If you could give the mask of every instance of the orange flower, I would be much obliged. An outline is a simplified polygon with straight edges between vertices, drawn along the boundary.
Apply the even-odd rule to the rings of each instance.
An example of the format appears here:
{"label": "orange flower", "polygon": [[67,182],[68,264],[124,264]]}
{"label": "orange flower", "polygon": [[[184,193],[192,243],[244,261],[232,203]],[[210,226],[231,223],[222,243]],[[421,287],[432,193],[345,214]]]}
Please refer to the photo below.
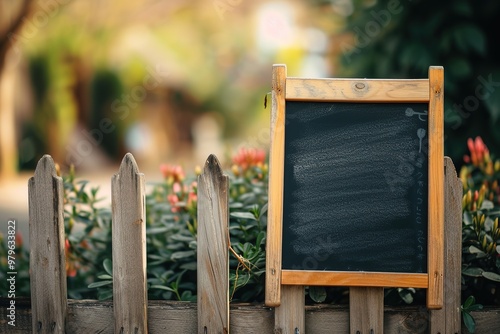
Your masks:
{"label": "orange flower", "polygon": [[175,182],[180,182],[184,179],[185,175],[182,167],[178,165],[173,165],[163,164],[159,167],[164,177],[170,185],[171,184]]}
{"label": "orange flower", "polygon": [[258,166],[260,167],[264,165],[265,161],[266,155],[265,151],[261,149],[245,148],[240,148],[237,154],[232,159],[235,164],[242,168],[242,170],[246,170],[251,167]]}
{"label": "orange flower", "polygon": [[65,246],[66,266],[66,273],[67,277],[75,277],[77,273],[77,266],[73,260],[72,259],[71,246],[68,239],[65,239]]}
{"label": "orange flower", "polygon": [[16,236],[16,242],[17,248],[22,248],[23,244],[23,239],[22,235],[20,231],[17,231]]}

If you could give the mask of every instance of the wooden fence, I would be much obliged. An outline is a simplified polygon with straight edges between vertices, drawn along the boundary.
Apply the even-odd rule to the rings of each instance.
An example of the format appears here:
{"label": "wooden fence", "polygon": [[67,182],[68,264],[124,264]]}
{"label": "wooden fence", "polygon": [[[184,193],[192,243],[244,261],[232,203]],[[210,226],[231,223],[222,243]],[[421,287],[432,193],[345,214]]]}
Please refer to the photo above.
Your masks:
{"label": "wooden fence", "polygon": [[[140,173],[133,156],[127,153],[122,162],[118,173],[112,177],[113,302],[67,300],[64,242],[63,195],[62,179],[58,177],[51,156],[44,156],[39,162],[34,175],[29,182],[31,301],[19,299],[16,303],[16,327],[8,326],[6,304],[8,300],[2,300],[0,326],[0,332],[17,333],[195,333],[203,334],[220,333],[283,333],[292,334],[341,333],[378,334],[370,329],[370,319],[358,315],[353,323],[349,316],[349,307],[328,305],[304,306],[303,287],[287,287],[280,307],[273,309],[261,305],[241,304],[229,305],[228,286],[228,250],[229,240],[228,177],[223,174],[217,158],[212,155],[207,159],[203,172],[198,181],[198,303],[147,300],[146,278],[145,206],[144,175]],[[383,333],[461,333],[460,308],[461,224],[461,187],[450,159],[445,159],[445,229],[445,307],[441,310],[429,311],[423,307],[408,306],[399,308],[375,306],[374,313],[384,312]],[[494,333],[500,328],[500,309],[473,313],[477,323],[477,333]],[[351,307],[350,314],[357,313],[356,308]]]}

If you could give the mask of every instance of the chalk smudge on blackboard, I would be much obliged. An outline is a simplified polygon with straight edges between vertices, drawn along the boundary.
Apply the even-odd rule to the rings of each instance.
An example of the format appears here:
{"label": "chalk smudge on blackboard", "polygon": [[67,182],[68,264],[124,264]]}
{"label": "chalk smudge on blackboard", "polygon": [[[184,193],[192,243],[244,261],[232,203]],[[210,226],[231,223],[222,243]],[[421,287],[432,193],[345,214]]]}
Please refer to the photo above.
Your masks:
{"label": "chalk smudge on blackboard", "polygon": [[[421,149],[421,133],[417,137],[417,130],[423,126],[416,118],[406,117],[404,105],[358,105],[347,103],[328,104],[322,103],[287,102],[287,119],[285,155],[284,240],[290,243],[283,245],[283,268],[294,269],[306,260],[310,263],[317,263],[318,268],[306,268],[317,270],[343,270],[415,272],[425,272],[420,257],[425,257],[420,248],[421,235],[427,232],[414,227],[415,220],[408,219],[416,214],[414,200],[416,193],[415,175],[403,175],[399,180],[397,187],[391,187],[383,175],[396,172],[402,163],[398,157],[418,154]],[[310,260],[318,257],[318,246],[315,240],[322,236],[329,236],[331,248],[324,251],[329,254],[328,259]],[[415,104],[410,109],[417,115],[423,113],[421,105]],[[418,172],[427,167],[427,163],[419,165]],[[378,265],[383,262],[382,267],[373,268],[375,261]],[[420,218],[427,221],[426,214]],[[422,203],[420,210],[425,209]]]}

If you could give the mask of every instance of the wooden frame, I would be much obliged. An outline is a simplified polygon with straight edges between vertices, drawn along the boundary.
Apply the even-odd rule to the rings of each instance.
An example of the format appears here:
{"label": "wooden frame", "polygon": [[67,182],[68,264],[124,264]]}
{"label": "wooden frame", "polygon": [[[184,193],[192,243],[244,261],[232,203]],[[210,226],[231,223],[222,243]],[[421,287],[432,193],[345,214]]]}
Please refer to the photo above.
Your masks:
{"label": "wooden frame", "polygon": [[[317,285],[383,287],[404,287],[427,288],[427,308],[432,309],[442,308],[443,303],[444,237],[444,186],[443,109],[444,96],[443,91],[444,69],[440,66],[429,67],[429,79],[402,80],[368,79],[322,79],[286,78],[286,65],[274,65],[272,77],[272,100],[269,199],[266,274],[266,305],[274,307],[281,305],[281,285]],[[282,270],[283,187],[284,188],[285,101],[296,101],[375,103],[429,103],[429,117],[428,130],[429,134],[428,227],[428,267],[427,273],[339,272],[329,271]]]}

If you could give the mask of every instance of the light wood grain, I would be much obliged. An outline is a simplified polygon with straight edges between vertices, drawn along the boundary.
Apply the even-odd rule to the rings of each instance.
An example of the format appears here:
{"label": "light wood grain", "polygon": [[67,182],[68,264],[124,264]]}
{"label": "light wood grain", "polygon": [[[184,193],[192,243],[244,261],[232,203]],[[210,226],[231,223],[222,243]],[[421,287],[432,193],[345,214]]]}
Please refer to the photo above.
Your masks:
{"label": "light wood grain", "polygon": [[46,155],[38,162],[34,175],[29,181],[30,269],[32,312],[32,333],[64,333],[67,304],[67,293],[65,263],[65,243],[63,209],[63,180],[57,176],[54,162],[50,156]]}
{"label": "light wood grain", "polygon": [[[149,301],[148,309],[149,329],[149,334],[189,334],[196,333],[197,320],[196,303],[168,301]],[[68,300],[68,318],[66,324],[66,333],[90,333],[113,334],[112,318],[113,316],[112,303],[92,300]],[[344,334],[349,332],[349,307],[345,305],[314,305],[305,307],[306,317],[306,334]],[[273,309],[259,304],[233,304],[230,311],[231,317],[231,334],[262,334],[273,333],[274,315]],[[398,307],[384,307],[384,334],[404,334],[427,333],[428,319],[428,313],[425,307],[419,306],[402,306]],[[0,333],[24,334],[31,330],[31,312],[29,304],[16,301],[16,327],[7,326],[6,320],[6,306],[9,300],[5,298],[0,298]],[[472,313],[476,322],[476,334],[488,334],[495,333],[500,326],[500,308],[486,308],[482,311]],[[461,333],[466,333],[464,327]]]}
{"label": "light wood grain", "polygon": [[312,271],[288,270],[282,269],[282,285],[307,285],[330,286],[356,286],[379,287],[403,287],[426,288],[428,283],[428,275],[417,273],[394,273],[372,272],[349,272],[327,271]]}
{"label": "light wood grain", "polygon": [[304,286],[293,285],[295,286],[282,286],[281,291],[281,305],[275,309],[275,326],[274,333],[279,334],[299,334],[305,332],[305,301]]}
{"label": "light wood grain", "polygon": [[197,261],[198,317],[198,334],[211,334],[228,333],[229,325],[229,259],[228,255],[229,237],[229,211],[228,207],[229,199],[228,190],[229,184],[228,177],[224,175],[218,160],[214,155],[210,155],[207,160],[202,174],[198,178],[198,223],[197,246]]}
{"label": "light wood grain", "polygon": [[350,320],[350,334],[364,333],[379,334],[383,333],[384,313],[384,289],[379,287],[350,287],[349,292]]}
{"label": "light wood grain", "polygon": [[429,281],[427,293],[427,307],[430,309],[438,309],[442,307],[443,303],[443,283],[444,261],[444,163],[444,143],[443,139],[444,125],[444,71],[443,67],[437,66],[431,66],[429,70],[429,123],[428,127],[429,131],[429,148],[428,157],[429,159],[428,194],[428,267]]}
{"label": "light wood grain", "polygon": [[444,234],[444,255],[446,262],[444,269],[444,307],[439,310],[432,310],[430,313],[430,333],[459,333],[461,325],[461,317],[460,310],[461,300],[460,296],[461,288],[461,255],[462,207],[461,203],[463,188],[461,181],[458,177],[453,163],[449,157],[445,157],[444,164],[445,178],[444,182],[445,198],[445,222],[446,230]]}
{"label": "light wood grain", "polygon": [[411,80],[403,79],[390,80],[382,79],[315,79],[293,78],[289,77],[286,81],[286,100],[297,101],[345,102],[354,102],[358,103],[369,102],[429,102],[429,79],[415,79]]}
{"label": "light wood grain", "polygon": [[266,269],[265,302],[267,306],[275,307],[280,305],[281,274],[282,258],[281,259],[282,244],[283,191],[284,181],[284,148],[285,126],[285,95],[286,67],[283,65],[274,65],[272,75],[272,100],[271,123],[270,161],[268,194],[269,198],[266,250]]}
{"label": "light wood grain", "polygon": [[140,173],[134,158],[128,152],[123,159],[118,173],[112,177],[112,245],[113,267],[113,294],[114,316],[114,333],[148,333],[147,318],[146,256],[146,249],[145,186],[144,175]]}

